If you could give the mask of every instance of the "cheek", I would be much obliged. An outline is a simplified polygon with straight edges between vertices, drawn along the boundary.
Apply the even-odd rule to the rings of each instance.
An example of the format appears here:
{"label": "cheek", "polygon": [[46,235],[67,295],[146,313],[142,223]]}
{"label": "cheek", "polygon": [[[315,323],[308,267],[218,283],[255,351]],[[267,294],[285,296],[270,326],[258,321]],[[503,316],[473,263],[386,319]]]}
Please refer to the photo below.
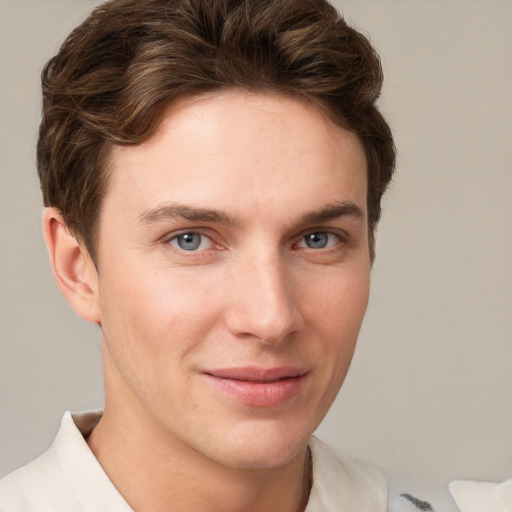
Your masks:
{"label": "cheek", "polygon": [[309,311],[308,315],[312,323],[316,324],[318,328],[331,333],[328,339],[349,339],[356,338],[367,308],[369,296],[369,270],[363,268],[359,271],[350,273],[339,272],[322,281],[322,285],[314,288],[310,286],[301,292],[307,303],[302,309]]}
{"label": "cheek", "polygon": [[174,361],[178,363],[192,352],[199,349],[207,334],[213,327],[220,314],[217,310],[220,302],[209,292],[217,287],[208,286],[204,279],[177,272],[173,269],[157,272],[148,271],[144,272],[141,266],[133,265],[131,269],[110,271],[101,275],[100,290],[103,334],[106,342],[110,349],[124,365],[144,365],[151,366],[153,371]]}
{"label": "cheek", "polygon": [[318,293],[310,296],[310,304],[308,310],[308,322],[312,327],[317,343],[310,345],[309,350],[314,351],[321,371],[328,400],[335,397],[344,379],[351,362],[360,329],[368,303],[369,291],[369,272],[363,271],[348,275],[333,277],[323,288],[323,293]]}

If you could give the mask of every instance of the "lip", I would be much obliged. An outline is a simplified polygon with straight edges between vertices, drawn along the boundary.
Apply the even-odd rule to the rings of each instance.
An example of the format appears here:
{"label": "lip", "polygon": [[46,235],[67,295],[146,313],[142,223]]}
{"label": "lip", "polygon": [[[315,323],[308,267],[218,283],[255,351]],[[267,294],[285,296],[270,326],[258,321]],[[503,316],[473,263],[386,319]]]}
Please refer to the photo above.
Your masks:
{"label": "lip", "polygon": [[203,373],[220,391],[234,398],[243,404],[256,407],[275,407],[284,403],[296,396],[300,392],[303,382],[309,372],[305,369],[293,366],[281,366],[272,368],[244,367],[228,368],[208,370]]}

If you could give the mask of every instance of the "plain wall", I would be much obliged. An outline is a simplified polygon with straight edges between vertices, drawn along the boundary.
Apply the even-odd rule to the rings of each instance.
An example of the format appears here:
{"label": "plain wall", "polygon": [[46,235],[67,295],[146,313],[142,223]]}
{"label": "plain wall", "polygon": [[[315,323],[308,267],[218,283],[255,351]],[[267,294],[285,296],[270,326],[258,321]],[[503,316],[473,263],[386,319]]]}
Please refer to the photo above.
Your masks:
{"label": "plain wall", "polygon": [[[341,450],[381,467],[389,476],[391,493],[408,492],[432,501],[438,510],[455,510],[446,490],[450,479],[506,480],[512,473],[512,1],[493,0],[401,0],[341,0],[337,3],[350,22],[367,32],[382,55],[386,78],[381,106],[393,128],[399,153],[397,176],[384,202],[384,216],[378,231],[377,260],[373,271],[371,301],[352,368],[340,395],[318,432],[319,436]],[[102,393],[99,332],[76,317],[60,295],[52,277],[40,231],[41,201],[35,167],[35,146],[40,107],[39,76],[43,63],[54,54],[63,38],[97,2],[90,0],[0,0],[0,460],[1,476],[45,450],[56,433],[63,411],[101,407]]]}

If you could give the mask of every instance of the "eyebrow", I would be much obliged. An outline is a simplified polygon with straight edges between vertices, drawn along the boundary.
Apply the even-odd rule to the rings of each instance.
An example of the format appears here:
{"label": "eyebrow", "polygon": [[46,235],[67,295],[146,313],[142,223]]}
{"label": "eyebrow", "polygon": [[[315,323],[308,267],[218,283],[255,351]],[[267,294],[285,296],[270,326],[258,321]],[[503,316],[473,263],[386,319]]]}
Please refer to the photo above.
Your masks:
{"label": "eyebrow", "polygon": [[[174,203],[170,204],[165,204],[145,210],[136,218],[140,224],[149,224],[155,222],[179,219],[194,221],[218,223],[233,226],[240,224],[237,218],[219,210],[211,209],[199,208]],[[352,202],[346,201],[331,203],[318,210],[306,213],[299,218],[298,224],[310,224],[326,222],[338,218],[346,216],[351,216],[360,219],[364,219],[365,215],[363,211],[359,206]]]}
{"label": "eyebrow", "polygon": [[208,209],[192,207],[173,203],[174,204],[166,204],[146,210],[137,217],[140,224],[149,224],[154,222],[178,219],[183,219],[191,221],[200,221],[225,224],[230,225],[235,225],[239,222],[235,218],[221,211],[213,209]]}
{"label": "eyebrow", "polygon": [[342,201],[328,204],[319,210],[307,213],[300,218],[300,224],[310,224],[326,222],[338,218],[346,216],[351,216],[361,220],[365,218],[365,215],[362,209],[355,203],[348,201]]}

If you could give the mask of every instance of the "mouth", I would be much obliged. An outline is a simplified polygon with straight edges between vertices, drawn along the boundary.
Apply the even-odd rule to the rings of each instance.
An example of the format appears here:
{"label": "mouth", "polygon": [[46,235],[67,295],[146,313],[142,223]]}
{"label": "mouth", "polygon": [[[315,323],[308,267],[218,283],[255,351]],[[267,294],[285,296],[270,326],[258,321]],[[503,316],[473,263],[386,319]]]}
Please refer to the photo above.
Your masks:
{"label": "mouth", "polygon": [[203,373],[216,388],[226,395],[245,405],[256,407],[275,407],[290,400],[299,394],[308,371],[304,369],[292,366],[282,366],[268,369],[255,367],[244,367],[208,370]]}

